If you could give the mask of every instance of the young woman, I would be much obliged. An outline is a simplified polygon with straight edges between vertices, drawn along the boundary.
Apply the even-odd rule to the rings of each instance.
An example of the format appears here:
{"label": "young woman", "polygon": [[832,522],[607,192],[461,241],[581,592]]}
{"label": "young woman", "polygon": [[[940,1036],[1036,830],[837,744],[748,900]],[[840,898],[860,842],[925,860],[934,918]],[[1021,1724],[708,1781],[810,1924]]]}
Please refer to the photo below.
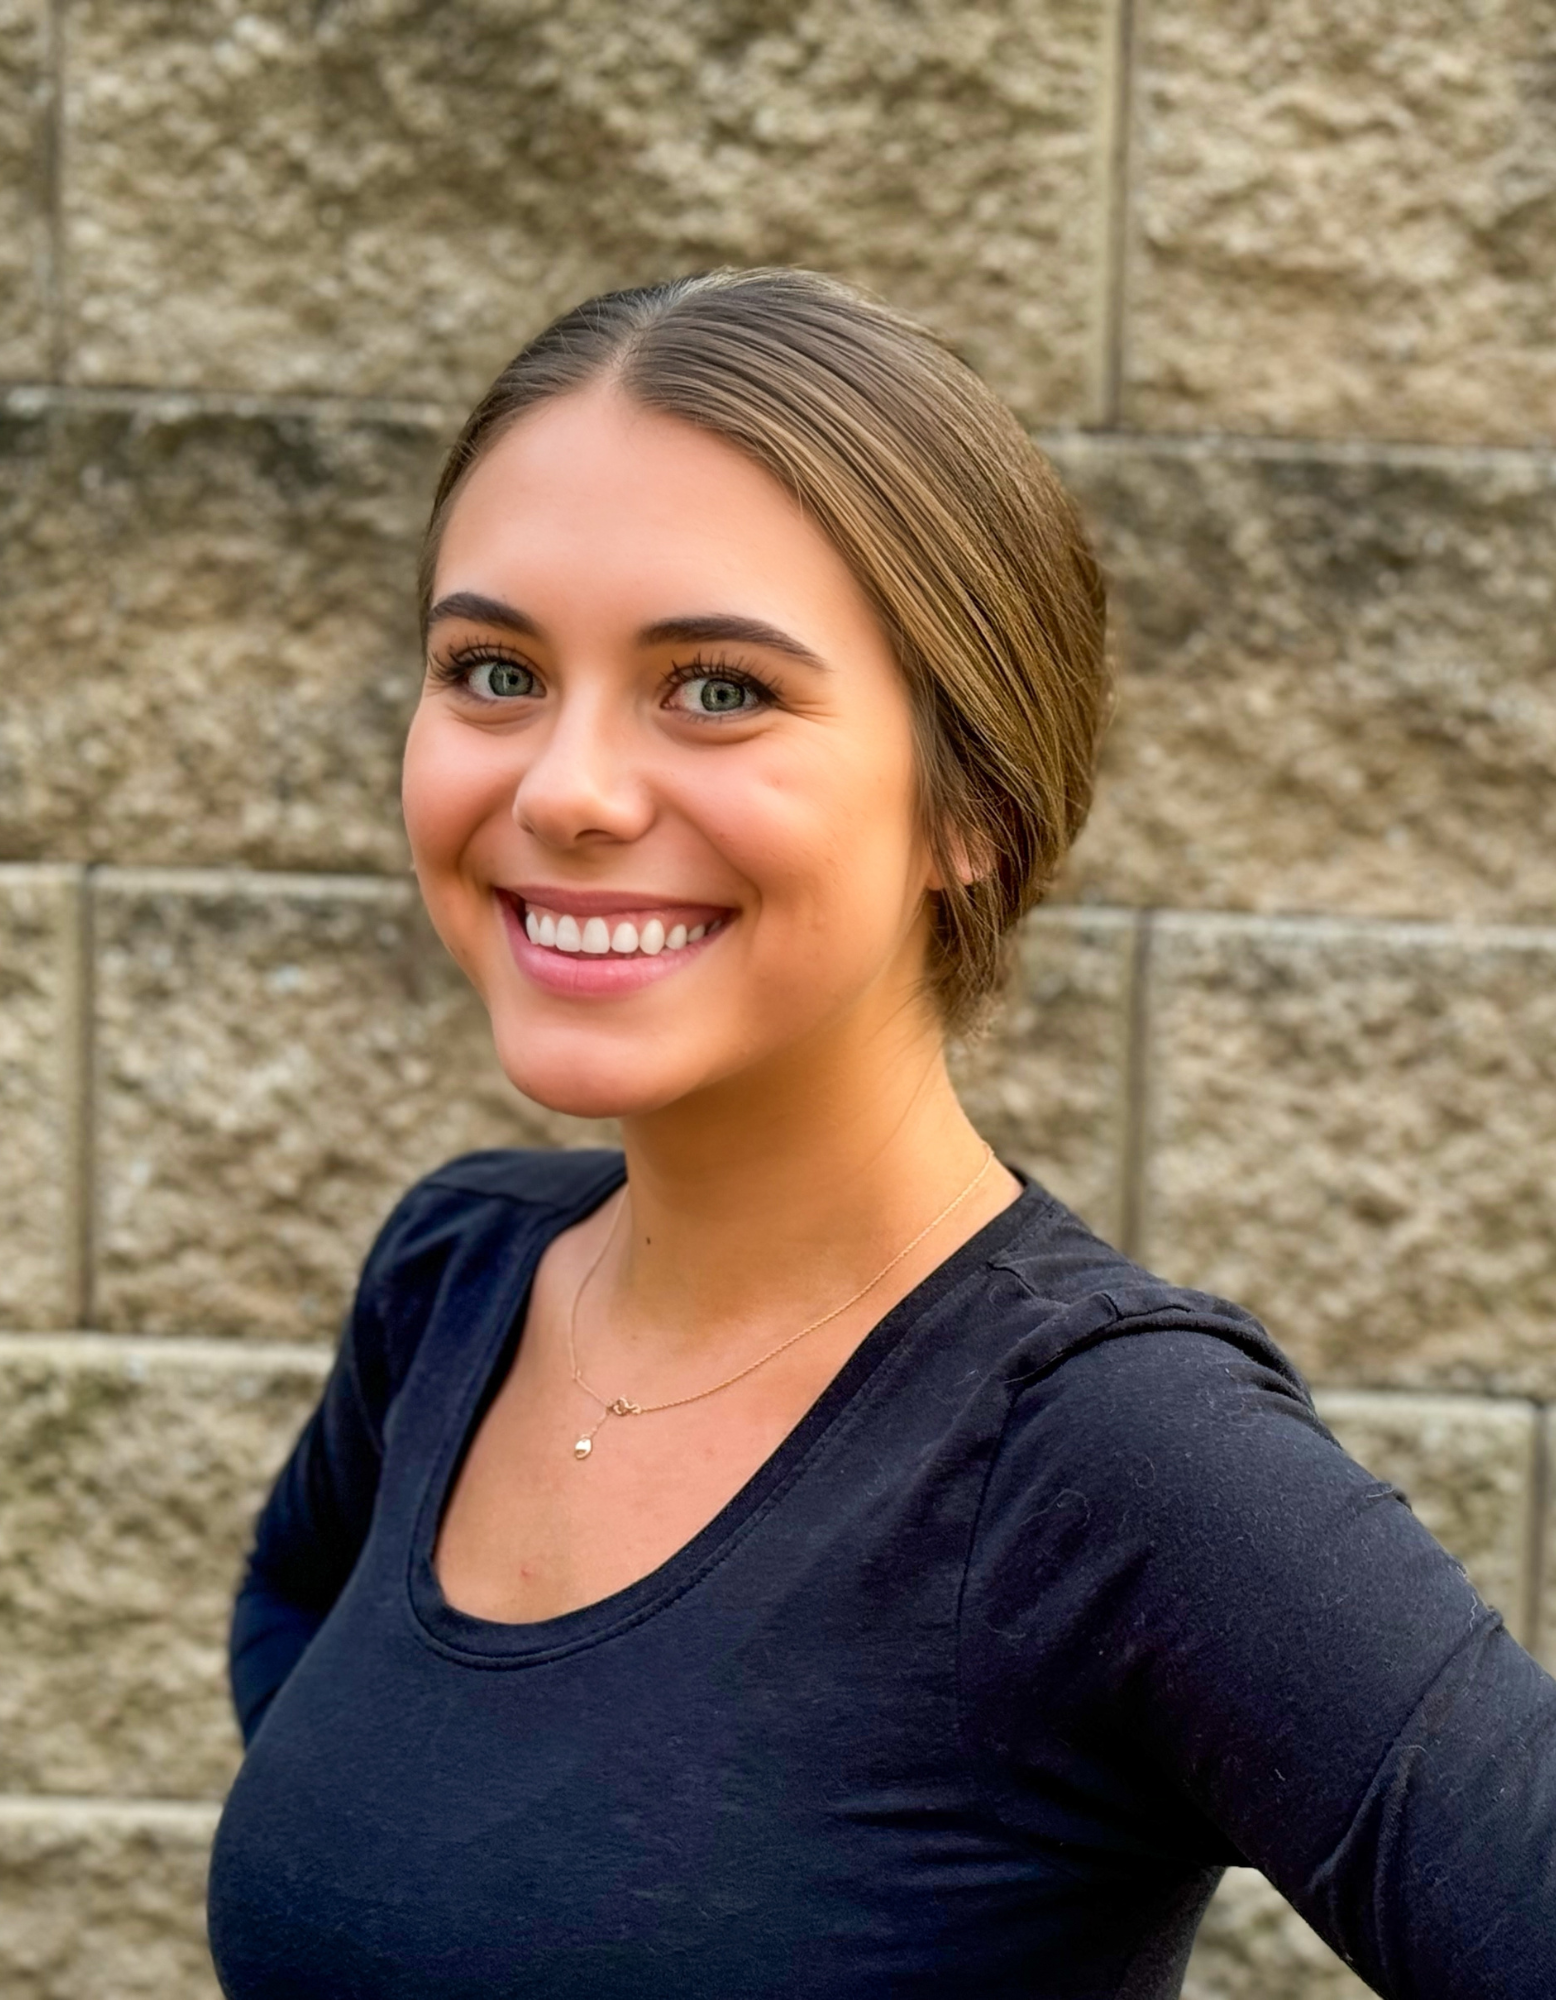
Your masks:
{"label": "young woman", "polygon": [[265,1507],[234,1623],[233,1684],[249,1748],[217,1836],[210,1892],[213,1952],[231,2000],[488,2000],[1172,1996],[1220,1869],[1259,1866],[1381,1993],[1417,2000],[1547,2000],[1556,1987],[1556,1691],[1403,1505],[1337,1449],[1291,1368],[1247,1314],[1151,1277],[990,1156],[948,1086],[942,1045],[989,1000],[1009,929],[1037,898],[1084,817],[1105,696],[1102,589],[1071,506],[1010,415],[925,333],[842,287],[792,271],[726,273],[593,301],[556,323],[506,369],[454,447],[433,508],[424,567],[427,682],[406,750],[405,818],[432,919],[483,997],[511,1080],[547,1106],[622,1119],[624,1153],[482,1153],[435,1172],[405,1197],[374,1246],[328,1387]]}

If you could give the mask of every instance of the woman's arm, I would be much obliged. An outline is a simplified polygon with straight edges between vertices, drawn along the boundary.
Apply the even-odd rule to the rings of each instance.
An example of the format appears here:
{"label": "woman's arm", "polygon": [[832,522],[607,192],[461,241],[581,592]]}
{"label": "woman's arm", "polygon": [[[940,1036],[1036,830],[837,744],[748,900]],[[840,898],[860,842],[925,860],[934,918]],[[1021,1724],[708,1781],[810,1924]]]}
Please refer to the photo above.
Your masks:
{"label": "woman's arm", "polygon": [[253,1543],[232,1616],[229,1655],[230,1684],[244,1744],[250,1741],[274,1695],[291,1672],[345,1584],[364,1540],[378,1481],[382,1412],[372,1408],[362,1389],[357,1347],[364,1340],[363,1300],[360,1293],[319,1403],[309,1418],[256,1521]]}
{"label": "woman's arm", "polygon": [[1164,1846],[1222,1861],[1234,1854],[1262,1870],[1370,1985],[1393,2000],[1547,2000],[1556,1989],[1556,1683],[1520,1648],[1402,1501],[1343,1454],[1293,1385],[1273,1368],[1202,1332],[1126,1334],[1073,1357],[1019,1397],[983,1510],[975,1630],[963,1638],[989,1689],[1017,1689],[1022,1639],[1060,1661],[1061,1698],[1027,1721],[1011,1702],[997,1724],[1005,1752],[1044,1762],[1042,1731],[1125,1765]]}
{"label": "woman's arm", "polygon": [[341,1592],[367,1536],[377,1490],[386,1415],[420,1340],[466,1194],[441,1188],[431,1176],[403,1198],[381,1231],[367,1259],[326,1385],[255,1523],[253,1543],[233,1612],[229,1656],[230,1684],[245,1744]]}

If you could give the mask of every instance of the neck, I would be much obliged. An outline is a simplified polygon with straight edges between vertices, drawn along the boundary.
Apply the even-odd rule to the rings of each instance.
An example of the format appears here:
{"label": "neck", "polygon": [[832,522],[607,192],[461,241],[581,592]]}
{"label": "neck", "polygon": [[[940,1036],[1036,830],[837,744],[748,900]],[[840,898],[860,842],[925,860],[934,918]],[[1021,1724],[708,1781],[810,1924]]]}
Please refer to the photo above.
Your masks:
{"label": "neck", "polygon": [[[939,1030],[913,1013],[870,1030],[836,1033],[821,1047],[792,1050],[775,1066],[624,1123],[629,1201],[600,1274],[619,1338],[669,1357],[718,1346],[747,1333],[805,1320],[865,1283],[977,1175],[988,1152],[950,1088]],[[994,1168],[962,1210],[924,1243],[926,1271],[1012,1198],[1013,1182]]]}

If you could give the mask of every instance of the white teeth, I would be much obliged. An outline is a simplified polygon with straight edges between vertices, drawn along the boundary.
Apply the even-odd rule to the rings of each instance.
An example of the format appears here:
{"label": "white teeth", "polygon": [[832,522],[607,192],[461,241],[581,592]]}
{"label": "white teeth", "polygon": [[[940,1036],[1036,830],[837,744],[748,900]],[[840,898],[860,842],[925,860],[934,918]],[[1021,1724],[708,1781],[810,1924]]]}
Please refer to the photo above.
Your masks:
{"label": "white teeth", "polygon": [[532,908],[525,911],[524,922],[527,937],[538,945],[573,954],[633,956],[639,953],[653,957],[665,950],[678,951],[720,928],[720,920],[689,926],[678,922],[667,930],[661,918],[652,917],[640,927],[626,918],[611,920],[596,916],[582,921],[570,914],[560,915]]}

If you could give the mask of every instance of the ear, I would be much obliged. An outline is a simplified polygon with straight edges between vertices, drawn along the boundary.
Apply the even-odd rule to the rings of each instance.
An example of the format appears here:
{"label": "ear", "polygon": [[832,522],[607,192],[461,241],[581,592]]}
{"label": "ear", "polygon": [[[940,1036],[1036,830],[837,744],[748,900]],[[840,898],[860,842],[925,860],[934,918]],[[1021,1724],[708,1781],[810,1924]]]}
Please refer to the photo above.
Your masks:
{"label": "ear", "polygon": [[[946,847],[947,859],[957,881],[966,886],[983,879],[994,871],[994,855],[988,842],[969,835],[963,830],[952,827],[947,829]],[[945,872],[932,855],[930,863],[929,887],[937,892],[947,886]]]}

